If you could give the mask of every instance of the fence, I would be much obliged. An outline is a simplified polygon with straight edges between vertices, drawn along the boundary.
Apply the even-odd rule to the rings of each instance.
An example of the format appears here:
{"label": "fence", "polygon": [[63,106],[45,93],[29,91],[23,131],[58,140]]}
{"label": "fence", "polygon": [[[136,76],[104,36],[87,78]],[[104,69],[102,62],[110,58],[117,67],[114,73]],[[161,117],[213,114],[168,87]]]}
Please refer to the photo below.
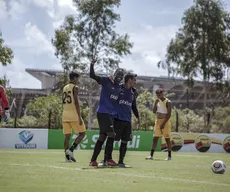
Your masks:
{"label": "fence", "polygon": [[[230,109],[227,104],[225,106],[215,103],[204,110],[202,110],[203,102],[202,104],[203,92],[200,96],[197,91],[188,93],[188,89],[182,90],[179,87],[177,91],[175,87],[171,91],[175,92],[168,98],[172,101],[173,107],[171,119],[172,125],[172,131],[179,132],[193,132],[200,133],[204,132],[209,133],[230,133]],[[62,105],[60,97],[57,95],[49,96],[49,93],[45,94],[42,90],[20,90],[19,94],[14,94],[10,97],[11,109],[11,118],[7,124],[3,122],[1,123],[1,127],[11,127],[18,128],[23,127],[57,129],[62,129],[61,116]],[[152,131],[154,126],[155,116],[152,112],[152,102],[148,102],[149,98],[155,96],[150,92],[147,93],[150,95],[142,95],[138,97],[145,99],[136,101],[139,109],[140,117],[140,124],[137,124],[134,116],[132,122],[134,130]],[[98,125],[96,117],[96,110],[98,103],[98,96],[89,97],[88,95],[81,94],[80,98],[82,102],[82,112],[84,121],[88,129],[91,130],[98,129]],[[29,108],[28,105],[37,98],[43,98],[40,100],[45,100],[47,101],[43,103],[39,101],[40,103]],[[183,109],[183,103],[186,97],[187,104]],[[187,106],[191,107],[191,109],[184,108]],[[196,98],[193,98],[196,92]],[[49,98],[46,100],[46,94]],[[197,100],[196,104],[190,102],[195,102]]]}

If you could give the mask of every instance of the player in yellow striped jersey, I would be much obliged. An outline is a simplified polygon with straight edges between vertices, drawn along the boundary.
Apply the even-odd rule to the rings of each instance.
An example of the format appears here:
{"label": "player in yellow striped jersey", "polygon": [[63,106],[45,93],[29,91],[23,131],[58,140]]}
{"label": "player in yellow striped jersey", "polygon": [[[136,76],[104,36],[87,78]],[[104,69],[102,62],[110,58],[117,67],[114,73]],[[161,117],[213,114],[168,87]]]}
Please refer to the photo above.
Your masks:
{"label": "player in yellow striped jersey", "polygon": [[171,134],[171,121],[170,123],[171,111],[172,105],[170,100],[164,96],[163,91],[162,89],[158,89],[156,92],[157,98],[154,104],[153,113],[156,113],[156,118],[154,130],[154,136],[150,156],[146,157],[146,161],[147,160],[153,159],[153,155],[156,148],[159,137],[165,136],[164,137],[165,139],[167,144],[168,150],[168,157],[164,160],[171,160],[171,144],[170,140]]}
{"label": "player in yellow striped jersey", "polygon": [[[79,101],[78,96],[78,88],[77,84],[79,76],[80,75],[76,72],[71,72],[69,75],[69,82],[63,89],[63,98],[62,96],[63,104],[62,124],[63,126],[63,133],[65,136],[64,144],[66,159],[67,162],[76,161],[74,157],[74,150],[77,146],[82,140],[85,136],[85,132],[86,130],[84,122],[81,117]],[[76,133],[74,134],[79,134],[70,148],[69,147],[69,141],[72,133],[72,129]]]}

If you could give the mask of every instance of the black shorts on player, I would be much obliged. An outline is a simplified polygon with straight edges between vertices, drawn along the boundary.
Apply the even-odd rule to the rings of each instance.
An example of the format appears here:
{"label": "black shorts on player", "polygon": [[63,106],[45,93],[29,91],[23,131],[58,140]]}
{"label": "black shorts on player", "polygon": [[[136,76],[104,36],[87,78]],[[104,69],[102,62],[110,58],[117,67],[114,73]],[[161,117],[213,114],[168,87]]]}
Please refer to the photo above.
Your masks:
{"label": "black shorts on player", "polygon": [[114,119],[114,128],[116,136],[115,137],[115,141],[119,141],[121,140],[127,142],[131,140],[132,128],[131,122],[119,120],[120,119]]}
{"label": "black shorts on player", "polygon": [[98,133],[103,134],[113,133],[115,136],[114,125],[114,120],[112,115],[104,113],[99,113],[98,111],[97,116],[97,118],[99,126],[100,132]]}

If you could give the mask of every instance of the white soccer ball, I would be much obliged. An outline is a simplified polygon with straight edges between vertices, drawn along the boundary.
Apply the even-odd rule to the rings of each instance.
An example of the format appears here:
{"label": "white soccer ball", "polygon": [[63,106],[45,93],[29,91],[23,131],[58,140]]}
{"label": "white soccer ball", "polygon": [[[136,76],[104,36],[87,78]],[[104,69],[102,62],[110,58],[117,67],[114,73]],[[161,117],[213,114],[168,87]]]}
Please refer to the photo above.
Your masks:
{"label": "white soccer ball", "polygon": [[223,174],[226,170],[226,166],[224,162],[220,160],[217,160],[213,162],[211,166],[212,171],[217,174]]}

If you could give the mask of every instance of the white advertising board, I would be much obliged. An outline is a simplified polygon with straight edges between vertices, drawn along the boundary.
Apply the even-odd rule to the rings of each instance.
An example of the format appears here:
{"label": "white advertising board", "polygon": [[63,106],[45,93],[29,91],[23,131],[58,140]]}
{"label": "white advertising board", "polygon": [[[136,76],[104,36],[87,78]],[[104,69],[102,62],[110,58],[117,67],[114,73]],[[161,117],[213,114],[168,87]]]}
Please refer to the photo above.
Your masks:
{"label": "white advertising board", "polygon": [[10,128],[0,128],[0,148],[4,148],[21,149],[47,149],[48,147],[48,130],[46,129],[32,129],[24,128],[26,129]]}

